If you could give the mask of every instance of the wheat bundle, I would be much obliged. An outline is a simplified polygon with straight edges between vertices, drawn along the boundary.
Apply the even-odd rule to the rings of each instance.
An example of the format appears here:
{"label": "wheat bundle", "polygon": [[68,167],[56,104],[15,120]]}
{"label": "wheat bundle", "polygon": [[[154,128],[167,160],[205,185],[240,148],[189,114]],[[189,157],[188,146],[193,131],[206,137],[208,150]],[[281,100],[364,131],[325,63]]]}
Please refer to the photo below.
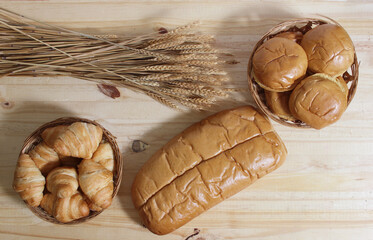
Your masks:
{"label": "wheat bundle", "polygon": [[0,8],[0,76],[68,76],[118,87],[124,87],[143,92],[154,99],[172,108],[179,108],[183,106],[198,110],[206,109],[216,102],[217,97],[226,97],[230,90],[223,87],[221,83],[227,80],[226,73],[221,70],[217,51],[210,45],[215,39],[211,36],[193,32],[196,23],[194,23],[168,31],[163,28],[157,33],[131,38],[119,37],[115,35],[102,36],[86,34],[43,23]]}

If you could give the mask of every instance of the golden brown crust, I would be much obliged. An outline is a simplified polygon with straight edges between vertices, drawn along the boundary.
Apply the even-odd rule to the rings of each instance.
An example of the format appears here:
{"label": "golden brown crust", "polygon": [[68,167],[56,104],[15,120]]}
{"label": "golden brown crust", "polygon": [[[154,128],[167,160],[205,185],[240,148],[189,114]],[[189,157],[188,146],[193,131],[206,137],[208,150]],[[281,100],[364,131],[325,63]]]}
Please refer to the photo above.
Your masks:
{"label": "golden brown crust", "polygon": [[288,91],[294,88],[298,80],[302,78],[306,74],[307,68],[307,57],[301,46],[293,41],[285,38],[275,37],[263,43],[256,51],[253,57],[253,72],[255,76],[255,79],[259,85],[268,90],[280,92]]}
{"label": "golden brown crust", "polygon": [[71,167],[59,167],[54,169],[48,174],[47,179],[47,190],[55,195],[60,198],[64,198],[72,196],[77,190],[79,186],[77,177],[77,172],[75,168]]}
{"label": "golden brown crust", "polygon": [[293,121],[296,119],[295,118],[291,113],[289,109],[289,100],[291,92],[292,91],[284,92],[275,92],[267,91],[265,90],[266,103],[273,113],[282,118],[288,120]]}
{"label": "golden brown crust", "polygon": [[58,154],[44,142],[41,142],[32,150],[29,153],[30,156],[42,173],[43,175],[47,175],[51,170],[59,166],[60,166],[60,162]]}
{"label": "golden brown crust", "polygon": [[95,152],[98,146],[101,141],[103,132],[101,128],[95,125],[83,122],[75,122],[65,128],[60,126],[49,128],[43,131],[42,136],[45,142],[56,151],[59,155],[76,157],[81,158],[91,158],[93,153]]}
{"label": "golden brown crust", "polygon": [[337,80],[337,84],[341,87],[342,92],[346,95],[346,99],[347,97],[348,99],[349,89],[347,85],[342,76],[339,76],[335,79]]}
{"label": "golden brown crust", "polygon": [[89,199],[93,204],[100,208],[108,208],[111,204],[112,200],[113,188],[113,173],[105,168],[101,164],[97,163],[90,159],[85,159],[78,165],[79,177],[79,183],[81,188],[83,192]]}
{"label": "golden brown crust", "polygon": [[207,118],[191,126],[175,137],[151,157],[140,170],[136,176],[132,188],[132,198],[135,206],[139,211],[141,218],[149,230],[157,234],[166,234],[178,228],[203,212],[246,187],[259,178],[279,167],[286,158],[286,148],[281,140],[274,131],[269,121],[253,108],[249,106],[245,106],[234,109],[223,111]]}
{"label": "golden brown crust", "polygon": [[289,100],[289,109],[294,116],[314,128],[320,129],[329,125],[335,122],[340,118],[347,107],[347,100],[346,95],[336,79],[324,74],[315,74],[308,77],[301,82],[293,91]]}
{"label": "golden brown crust", "polygon": [[334,76],[342,75],[352,64],[354,60],[354,46],[348,34],[342,27],[332,24],[325,24],[316,27],[305,34],[300,45],[304,48],[308,58],[308,66],[311,71],[315,73],[325,73]]}
{"label": "golden brown crust", "polygon": [[109,143],[101,143],[97,149],[94,153],[91,159],[96,162],[100,164],[110,171],[113,171],[114,167],[114,154],[112,149]]}
{"label": "golden brown crust", "polygon": [[14,175],[13,187],[15,191],[19,193],[22,199],[27,202],[30,206],[35,207],[39,206],[41,201],[43,197],[43,193],[45,182],[45,178],[37,167],[34,162],[28,154],[21,154],[19,157]]}
{"label": "golden brown crust", "polygon": [[66,125],[59,125],[57,126],[45,129],[41,134],[42,137],[46,144],[50,146],[51,147],[53,147],[53,144],[63,132],[65,132],[68,126]]}
{"label": "golden brown crust", "polygon": [[59,198],[49,193],[44,196],[42,201],[41,206],[46,212],[54,217],[59,221],[63,223],[71,222],[72,221],[89,215],[89,211],[88,204],[84,200],[83,196],[79,192],[75,192],[72,196],[65,198]]}

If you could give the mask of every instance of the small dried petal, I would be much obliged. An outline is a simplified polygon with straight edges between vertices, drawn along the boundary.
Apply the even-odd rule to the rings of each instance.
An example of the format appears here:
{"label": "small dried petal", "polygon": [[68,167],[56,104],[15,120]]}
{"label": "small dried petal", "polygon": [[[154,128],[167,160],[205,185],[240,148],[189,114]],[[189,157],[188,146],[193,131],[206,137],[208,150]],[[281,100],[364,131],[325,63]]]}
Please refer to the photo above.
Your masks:
{"label": "small dried petal", "polygon": [[132,151],[138,153],[136,152],[141,152],[146,150],[147,149],[149,145],[146,143],[140,140],[134,140],[132,144]]}
{"label": "small dried petal", "polygon": [[164,34],[168,33],[168,30],[166,28],[162,27],[158,29],[158,33],[160,34]]}
{"label": "small dried petal", "polygon": [[120,97],[120,93],[118,89],[115,87],[110,85],[104,84],[97,84],[97,86],[101,92],[107,96],[112,98],[114,99]]}

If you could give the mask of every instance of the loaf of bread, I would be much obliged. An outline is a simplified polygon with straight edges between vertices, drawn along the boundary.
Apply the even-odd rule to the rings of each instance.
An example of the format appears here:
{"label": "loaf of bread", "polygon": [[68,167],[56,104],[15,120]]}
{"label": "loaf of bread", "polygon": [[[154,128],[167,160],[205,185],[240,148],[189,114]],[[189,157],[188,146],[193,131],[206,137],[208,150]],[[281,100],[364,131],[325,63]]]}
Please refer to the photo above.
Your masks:
{"label": "loaf of bread", "polygon": [[166,234],[180,227],[205,211],[248,186],[253,182],[279,167],[286,158],[287,151],[280,137],[276,134],[267,118],[263,117],[257,110],[249,106],[245,106],[224,111],[211,116],[191,126],[175,137],[159,150],[145,163],[136,176],[132,186],[132,196],[133,202],[140,215],[143,222],[148,229],[154,233],[161,235]]}

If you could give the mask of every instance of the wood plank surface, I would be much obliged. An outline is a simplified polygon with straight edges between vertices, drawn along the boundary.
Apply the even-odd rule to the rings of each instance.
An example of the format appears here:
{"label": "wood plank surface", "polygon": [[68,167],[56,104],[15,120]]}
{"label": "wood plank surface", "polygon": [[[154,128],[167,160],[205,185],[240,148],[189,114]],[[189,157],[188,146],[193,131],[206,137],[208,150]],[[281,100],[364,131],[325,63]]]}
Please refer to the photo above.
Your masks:
{"label": "wood plank surface", "polygon": [[[272,123],[286,144],[289,154],[283,166],[246,189],[203,214],[178,230],[165,236],[156,236],[142,226],[130,199],[130,187],[137,171],[152,154],[175,135],[191,124],[200,120],[211,113],[179,112],[170,109],[141,94],[120,88],[121,97],[113,100],[100,93],[94,83],[66,77],[4,77],[0,79],[0,194],[0,239],[137,239],[187,240],[253,239],[257,240],[284,239],[373,239],[373,44],[373,1],[261,1],[257,0],[211,1],[130,0],[124,1],[1,1],[0,6],[41,21],[90,33],[101,33],[134,36],[154,31],[160,27],[170,28],[197,20],[202,20],[201,31],[215,35],[217,47],[232,55],[237,64],[224,64],[225,68],[233,79],[232,85],[247,88],[246,66],[253,46],[267,30],[279,22],[296,17],[306,17],[320,14],[333,18],[344,26],[354,42],[360,63],[360,77],[356,95],[343,117],[335,124],[320,131],[295,129]],[[73,226],[53,225],[35,217],[12,188],[13,174],[18,154],[25,138],[40,125],[63,116],[78,116],[96,120],[112,132],[117,138],[124,160],[123,178],[120,190],[111,207],[89,222]],[[131,152],[132,141],[139,139],[151,145],[146,151],[138,153]],[[232,106],[254,103],[249,93],[242,93]],[[200,233],[189,238],[196,230]]]}

